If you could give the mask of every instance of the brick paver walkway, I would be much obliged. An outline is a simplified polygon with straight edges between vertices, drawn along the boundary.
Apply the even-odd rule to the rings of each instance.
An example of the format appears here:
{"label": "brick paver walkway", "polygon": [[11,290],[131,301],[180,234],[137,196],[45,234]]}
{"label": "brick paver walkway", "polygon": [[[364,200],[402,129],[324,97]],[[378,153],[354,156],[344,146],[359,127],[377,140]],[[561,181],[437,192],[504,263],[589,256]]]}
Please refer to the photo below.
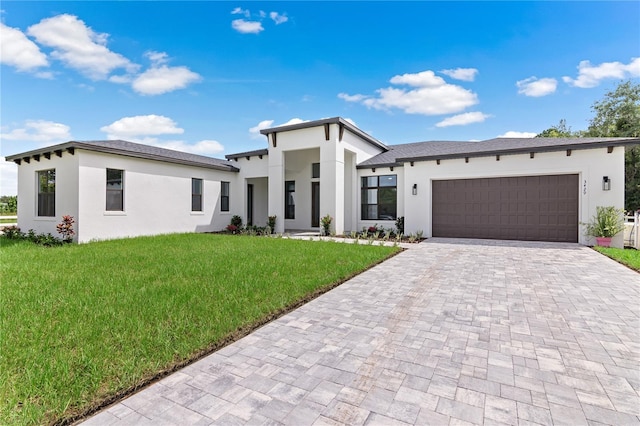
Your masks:
{"label": "brick paver walkway", "polygon": [[418,425],[477,424],[572,424],[640,424],[640,275],[583,246],[568,244],[432,239],[402,253],[237,342],[197,362],[92,417],[84,425],[137,424],[172,425],[245,424],[328,425],[347,424]]}

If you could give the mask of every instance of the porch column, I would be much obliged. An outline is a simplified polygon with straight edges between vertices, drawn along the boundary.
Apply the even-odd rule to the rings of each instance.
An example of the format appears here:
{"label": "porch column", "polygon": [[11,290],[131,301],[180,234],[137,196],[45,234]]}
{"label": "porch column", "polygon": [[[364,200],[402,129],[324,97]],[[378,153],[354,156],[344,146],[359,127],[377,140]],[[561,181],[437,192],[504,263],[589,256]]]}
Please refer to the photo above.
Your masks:
{"label": "porch column", "polygon": [[284,214],[284,179],[285,175],[284,170],[285,163],[284,158],[284,154],[281,149],[272,146],[269,151],[268,160],[268,216],[276,215],[276,224],[274,232],[279,233],[283,233],[285,229],[284,225],[285,221]]}
{"label": "porch column", "polygon": [[342,144],[338,139],[338,130],[336,125],[335,130],[331,132],[333,136],[330,141],[323,142],[320,146],[320,174],[321,178],[320,191],[320,216],[323,217],[328,214],[333,218],[331,229],[337,234],[342,234],[344,231],[344,182],[345,175],[344,170],[344,148]]}

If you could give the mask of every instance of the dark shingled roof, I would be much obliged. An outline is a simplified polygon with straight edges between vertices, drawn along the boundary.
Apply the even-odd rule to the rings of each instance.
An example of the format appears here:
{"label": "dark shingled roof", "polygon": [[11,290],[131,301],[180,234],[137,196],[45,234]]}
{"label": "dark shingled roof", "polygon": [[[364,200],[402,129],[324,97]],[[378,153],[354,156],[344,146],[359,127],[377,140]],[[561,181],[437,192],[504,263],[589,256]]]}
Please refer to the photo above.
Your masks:
{"label": "dark shingled roof", "polygon": [[440,141],[421,142],[389,146],[389,151],[381,153],[359,164],[358,168],[393,166],[400,166],[403,162],[472,157],[518,154],[534,152],[543,152],[560,151],[568,149],[592,149],[602,147],[631,145],[640,144],[640,138],[496,138],[478,142]]}
{"label": "dark shingled roof", "polygon": [[247,151],[245,152],[237,153],[226,155],[224,156],[229,160],[230,160],[238,158],[255,156],[264,155],[268,155],[268,149],[261,149],[259,150]]}
{"label": "dark shingled roof", "polygon": [[71,141],[61,144],[40,149],[9,156],[5,157],[7,161],[19,161],[37,155],[41,155],[58,151],[65,151],[68,149],[80,149],[126,156],[167,162],[192,166],[227,171],[231,171],[235,172],[240,171],[232,163],[226,160],[199,155],[141,144],[120,140],[105,140],[101,141]]}

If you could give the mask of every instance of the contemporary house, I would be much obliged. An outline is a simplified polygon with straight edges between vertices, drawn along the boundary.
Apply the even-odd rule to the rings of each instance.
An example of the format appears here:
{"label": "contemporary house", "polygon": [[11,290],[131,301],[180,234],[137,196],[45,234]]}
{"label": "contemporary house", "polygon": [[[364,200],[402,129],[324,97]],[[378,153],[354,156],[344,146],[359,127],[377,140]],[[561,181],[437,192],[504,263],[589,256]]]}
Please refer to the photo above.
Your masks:
{"label": "contemporary house", "polygon": [[[431,141],[388,146],[339,117],[261,130],[269,143],[265,149],[229,155],[223,160],[121,141],[70,142],[6,157],[18,164],[19,228],[55,233],[55,225],[68,213],[76,218],[77,241],[178,232],[204,232],[222,230],[234,215],[242,215],[244,223],[265,226],[268,216],[277,216],[275,232],[294,230],[319,230],[321,216],[332,215],[332,230],[338,234],[374,225],[394,228],[397,217],[405,217],[405,233],[421,231],[428,236],[594,243],[583,235],[581,223],[590,220],[599,205],[624,206],[624,146],[640,143],[639,138],[545,138],[517,139],[501,138],[475,142]],[[622,236],[617,236],[612,245],[622,247]]]}

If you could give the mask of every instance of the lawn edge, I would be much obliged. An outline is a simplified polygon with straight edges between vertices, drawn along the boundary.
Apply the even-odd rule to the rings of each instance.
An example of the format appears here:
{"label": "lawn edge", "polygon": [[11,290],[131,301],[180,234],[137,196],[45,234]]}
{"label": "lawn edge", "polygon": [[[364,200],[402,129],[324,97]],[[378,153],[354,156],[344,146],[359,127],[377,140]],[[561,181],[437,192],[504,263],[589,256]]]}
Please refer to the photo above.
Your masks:
{"label": "lawn edge", "polygon": [[595,246],[592,246],[591,249],[596,252],[616,262],[621,265],[622,265],[635,272],[640,274],[640,268],[636,268],[632,266],[622,262],[615,258],[607,254],[596,249]]}
{"label": "lawn edge", "polygon": [[398,247],[399,250],[373,263],[361,271],[352,274],[342,279],[315,290],[301,299],[274,312],[255,322],[242,327],[227,335],[219,341],[208,346],[187,359],[176,363],[152,375],[143,378],[134,385],[113,395],[97,401],[79,412],[70,412],[48,424],[58,426],[75,425],[87,419],[93,415],[158,382],[173,373],[208,356],[245,337],[254,331],[274,321],[317,298],[353,278],[373,268],[403,252],[406,248]]}

